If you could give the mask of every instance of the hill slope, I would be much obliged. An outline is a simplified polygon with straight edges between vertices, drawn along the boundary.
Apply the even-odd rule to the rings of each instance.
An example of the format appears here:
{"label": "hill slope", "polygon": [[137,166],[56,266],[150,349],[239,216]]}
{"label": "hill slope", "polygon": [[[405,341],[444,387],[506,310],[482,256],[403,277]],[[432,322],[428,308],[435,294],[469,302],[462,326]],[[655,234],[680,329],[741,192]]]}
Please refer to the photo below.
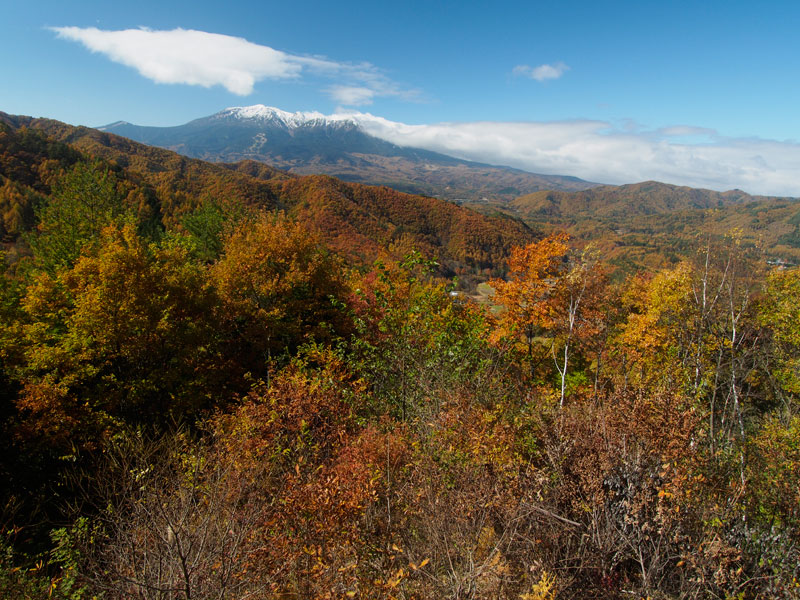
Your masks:
{"label": "hill slope", "polygon": [[[370,262],[383,253],[398,256],[415,247],[439,262],[442,274],[470,275],[482,270],[502,268],[503,260],[510,247],[533,239],[533,232],[518,220],[500,216],[488,217],[443,200],[401,193],[394,190],[344,182],[327,176],[295,176],[249,160],[230,165],[214,164],[181,156],[173,152],[140,144],[113,134],[83,127],[73,127],[57,121],[0,114],[0,207],[4,207],[3,214],[13,215],[20,210],[31,212],[29,204],[22,206],[27,190],[45,197],[49,192],[49,181],[58,176],[58,172],[87,156],[111,162],[136,190],[130,194],[147,199],[165,223],[173,222],[205,199],[259,206],[272,210],[282,210],[319,233],[330,248],[353,260]],[[14,235],[13,228],[7,227],[6,237]],[[54,156],[64,156],[62,162],[54,161]]]}

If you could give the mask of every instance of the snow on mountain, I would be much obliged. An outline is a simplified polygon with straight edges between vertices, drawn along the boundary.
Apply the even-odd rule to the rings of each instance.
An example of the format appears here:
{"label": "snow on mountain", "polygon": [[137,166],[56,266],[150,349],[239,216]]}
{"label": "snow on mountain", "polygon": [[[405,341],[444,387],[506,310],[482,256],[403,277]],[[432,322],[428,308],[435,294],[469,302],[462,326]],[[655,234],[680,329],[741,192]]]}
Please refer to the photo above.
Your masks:
{"label": "snow on mountain", "polygon": [[130,126],[132,126],[132,124],[128,122],[124,121],[118,121],[101,127],[97,127],[98,130],[103,131],[110,131],[116,128]]}
{"label": "snow on mountain", "polygon": [[350,115],[325,115],[317,111],[305,112],[298,111],[293,113],[261,104],[251,106],[237,107],[230,107],[216,114],[211,118],[220,119],[235,119],[245,121],[253,121],[277,123],[281,123],[288,128],[294,128],[310,126],[338,126],[345,125],[358,127],[358,122]]}

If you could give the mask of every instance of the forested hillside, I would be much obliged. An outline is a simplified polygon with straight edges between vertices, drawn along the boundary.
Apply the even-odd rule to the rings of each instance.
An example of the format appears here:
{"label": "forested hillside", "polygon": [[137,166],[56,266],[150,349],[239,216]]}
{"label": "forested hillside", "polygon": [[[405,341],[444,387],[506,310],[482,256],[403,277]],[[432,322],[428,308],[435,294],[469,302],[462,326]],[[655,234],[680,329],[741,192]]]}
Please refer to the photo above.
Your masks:
{"label": "forested hillside", "polygon": [[5,236],[14,236],[32,224],[34,194],[48,194],[58,170],[89,158],[100,159],[112,168],[129,204],[145,220],[150,218],[164,226],[175,226],[183,216],[203,205],[281,210],[319,235],[328,247],[350,259],[369,263],[381,252],[400,258],[412,245],[439,263],[440,275],[459,275],[465,284],[499,266],[511,245],[533,240],[533,232],[518,220],[503,216],[487,217],[442,200],[404,194],[393,190],[343,182],[327,176],[296,176],[250,161],[229,165],[217,165],[186,158],[166,150],[145,146],[114,135],[87,128],[77,128],[55,121],[0,114],[0,173],[3,187],[0,199]]}
{"label": "forested hillside", "polygon": [[[485,218],[448,203],[318,177],[293,177],[253,164],[223,167],[192,161],[89,130],[9,119],[0,132],[4,253],[0,284],[0,588],[8,598],[264,598],[506,599],[603,598],[797,598],[800,593],[800,306],[800,270],[769,268],[763,256],[738,237],[707,234],[672,265],[611,282],[605,254],[590,246],[576,249],[564,232],[537,239],[515,220]],[[491,301],[479,304],[454,291],[451,273],[493,275]]]}
{"label": "forested hillside", "polygon": [[604,256],[623,272],[631,273],[640,268],[654,268],[671,265],[684,258],[698,243],[698,238],[710,232],[720,237],[738,229],[743,244],[753,248],[761,248],[771,260],[800,264],[800,205],[795,198],[752,196],[739,190],[724,192],[678,186],[650,181],[641,183],[618,186],[602,186],[578,192],[544,191],[520,197],[509,203],[486,203],[474,206],[481,210],[502,211],[523,220],[531,226],[548,230],[567,230],[579,244],[594,243],[603,250]]}

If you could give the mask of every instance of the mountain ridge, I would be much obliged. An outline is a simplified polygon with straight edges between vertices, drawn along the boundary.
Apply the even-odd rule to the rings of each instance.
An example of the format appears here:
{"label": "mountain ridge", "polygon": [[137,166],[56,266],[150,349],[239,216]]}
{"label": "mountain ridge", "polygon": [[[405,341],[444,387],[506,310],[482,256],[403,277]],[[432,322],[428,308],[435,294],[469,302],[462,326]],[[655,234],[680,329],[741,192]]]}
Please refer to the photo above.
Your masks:
{"label": "mountain ridge", "polygon": [[230,107],[212,115],[171,127],[147,127],[118,122],[97,128],[143,143],[169,149],[190,157],[215,162],[237,162],[241,160],[257,160],[297,174],[328,174],[345,180],[374,185],[385,185],[401,191],[458,200],[480,201],[487,198],[506,203],[521,195],[545,189],[582,190],[598,185],[572,176],[543,175],[512,168],[469,161],[424,149],[400,146],[367,133],[351,115],[324,115],[318,112],[289,112],[262,104],[247,107]]}
{"label": "mountain ridge", "polygon": [[624,217],[661,214],[685,210],[721,208],[742,203],[793,199],[779,196],[756,196],[737,189],[720,192],[707,189],[676,185],[653,180],[616,186],[599,186],[591,189],[572,192],[554,191],[541,191],[519,197],[508,204],[511,210],[527,218],[540,218],[573,219],[581,217]]}

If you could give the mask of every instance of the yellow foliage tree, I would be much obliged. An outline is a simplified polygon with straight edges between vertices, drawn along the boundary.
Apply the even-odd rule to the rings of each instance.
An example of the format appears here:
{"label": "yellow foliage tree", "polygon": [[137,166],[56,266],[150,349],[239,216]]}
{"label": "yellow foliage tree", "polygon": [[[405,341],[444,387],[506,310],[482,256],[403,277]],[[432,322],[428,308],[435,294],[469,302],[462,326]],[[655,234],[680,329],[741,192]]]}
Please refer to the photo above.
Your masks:
{"label": "yellow foliage tree", "polygon": [[316,236],[301,226],[281,216],[262,215],[251,223],[242,223],[225,242],[223,258],[213,267],[212,277],[222,301],[221,320],[231,328],[233,342],[242,349],[241,356],[245,361],[256,361],[250,366],[256,371],[263,369],[269,357],[293,349],[309,339],[326,340],[343,326],[343,315],[334,300],[343,298],[345,286],[342,270],[338,261],[321,247]]}

